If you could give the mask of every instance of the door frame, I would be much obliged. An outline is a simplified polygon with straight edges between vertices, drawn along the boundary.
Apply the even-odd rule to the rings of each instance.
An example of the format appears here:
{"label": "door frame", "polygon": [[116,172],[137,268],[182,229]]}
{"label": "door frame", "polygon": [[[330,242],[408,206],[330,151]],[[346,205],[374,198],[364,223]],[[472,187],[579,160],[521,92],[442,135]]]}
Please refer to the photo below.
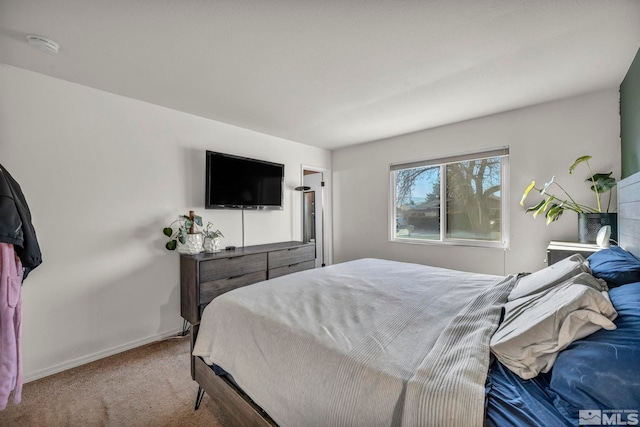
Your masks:
{"label": "door frame", "polygon": [[[316,209],[322,209],[322,225],[323,259],[325,266],[331,265],[333,261],[332,219],[332,194],[331,171],[330,169],[307,165],[301,165],[300,176],[300,185],[304,185],[304,170],[322,173],[322,179],[325,184],[322,188],[322,205],[318,208],[316,199]],[[302,229],[303,225],[302,214],[300,217],[300,223],[301,237],[303,231]]]}

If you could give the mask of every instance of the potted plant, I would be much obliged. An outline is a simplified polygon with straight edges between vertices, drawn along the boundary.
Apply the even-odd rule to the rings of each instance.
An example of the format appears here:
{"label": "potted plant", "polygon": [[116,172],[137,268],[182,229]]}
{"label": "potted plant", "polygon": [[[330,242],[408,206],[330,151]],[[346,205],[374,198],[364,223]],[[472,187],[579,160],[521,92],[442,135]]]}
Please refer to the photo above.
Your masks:
{"label": "potted plant", "polygon": [[[555,176],[541,188],[537,188],[534,181],[526,188],[520,203],[523,207],[526,198],[533,189],[538,192],[544,197],[542,201],[532,206],[526,208],[526,212],[532,212],[535,219],[538,215],[545,214],[547,225],[559,219],[565,210],[575,211],[578,215],[579,239],[581,243],[595,243],[597,234],[600,228],[605,225],[611,226],[611,236],[617,236],[617,214],[610,212],[611,206],[611,190],[616,184],[616,179],[611,177],[612,173],[593,173],[589,163],[592,156],[587,155],[577,158],[568,170],[571,175],[579,164],[585,163],[590,175],[584,181],[590,184],[590,188],[595,194],[595,206],[589,206],[578,203],[573,198],[560,184],[555,181]],[[563,195],[557,196],[551,193],[550,189],[554,184],[562,191]],[[606,207],[602,203],[602,196],[609,192]]]}
{"label": "potted plant", "polygon": [[209,221],[206,227],[202,233],[204,237],[204,242],[203,247],[205,252],[218,252],[220,249],[220,237],[225,237],[220,230],[211,230],[213,224]]}
{"label": "potted plant", "polygon": [[[196,254],[202,252],[203,248],[203,234],[198,230],[197,226],[203,227],[202,218],[194,214],[194,211],[189,211],[189,215],[183,215],[173,222],[167,227],[163,228],[163,234],[170,238],[165,247],[169,250],[174,250],[177,248],[179,253],[190,254]],[[174,233],[173,226],[177,223],[179,224],[177,229]]]}

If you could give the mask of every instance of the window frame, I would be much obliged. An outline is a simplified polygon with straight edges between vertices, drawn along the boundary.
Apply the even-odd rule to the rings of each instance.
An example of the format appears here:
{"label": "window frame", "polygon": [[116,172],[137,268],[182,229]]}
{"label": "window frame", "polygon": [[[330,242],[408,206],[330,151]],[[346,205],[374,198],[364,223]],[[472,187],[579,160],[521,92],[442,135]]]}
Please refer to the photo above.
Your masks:
{"label": "window frame", "polygon": [[[389,241],[393,243],[411,244],[466,246],[502,249],[506,250],[510,247],[509,231],[509,193],[509,147],[505,146],[479,151],[468,152],[444,157],[431,158],[422,160],[394,163],[389,163],[389,210],[388,233]],[[501,157],[500,184],[501,212],[500,219],[501,225],[500,229],[501,239],[497,241],[491,241],[475,239],[465,239],[446,237],[447,224],[446,167],[449,164],[494,157]],[[440,200],[446,201],[440,204],[440,236],[438,240],[433,239],[401,238],[396,237],[396,187],[395,170],[409,169],[421,167],[435,167],[440,166]]]}

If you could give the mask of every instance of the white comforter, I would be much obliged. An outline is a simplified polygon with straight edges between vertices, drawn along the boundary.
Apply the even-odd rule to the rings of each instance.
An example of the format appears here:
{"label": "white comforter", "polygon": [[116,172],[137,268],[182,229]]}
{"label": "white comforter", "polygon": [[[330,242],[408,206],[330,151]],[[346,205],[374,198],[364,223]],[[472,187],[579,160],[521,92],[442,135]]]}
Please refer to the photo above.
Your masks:
{"label": "white comforter", "polygon": [[239,386],[281,426],[482,426],[484,411],[484,389],[489,359],[489,338],[498,325],[501,309],[514,282],[512,277],[491,276],[375,259],[364,259],[285,276],[229,292],[214,299],[204,311],[193,354],[215,363],[233,375]]}

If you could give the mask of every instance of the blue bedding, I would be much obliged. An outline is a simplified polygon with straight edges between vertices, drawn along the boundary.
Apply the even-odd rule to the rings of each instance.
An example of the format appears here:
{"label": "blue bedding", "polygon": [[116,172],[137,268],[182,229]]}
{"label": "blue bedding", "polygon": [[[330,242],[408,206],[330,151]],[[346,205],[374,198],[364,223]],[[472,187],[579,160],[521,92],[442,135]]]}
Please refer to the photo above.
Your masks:
{"label": "blue bedding", "polygon": [[567,419],[553,406],[553,398],[550,393],[549,388],[551,377],[551,372],[541,374],[529,380],[524,380],[501,364],[496,358],[490,368],[487,384],[487,426],[571,426],[577,424]]}
{"label": "blue bedding", "polygon": [[619,315],[615,321],[617,329],[611,331],[601,330],[581,340],[577,340],[559,354],[552,370],[529,380],[523,380],[496,360],[492,363],[487,382],[487,426],[575,426],[601,420],[595,425],[638,425],[640,410],[640,282],[623,285],[610,290],[609,295]]}

